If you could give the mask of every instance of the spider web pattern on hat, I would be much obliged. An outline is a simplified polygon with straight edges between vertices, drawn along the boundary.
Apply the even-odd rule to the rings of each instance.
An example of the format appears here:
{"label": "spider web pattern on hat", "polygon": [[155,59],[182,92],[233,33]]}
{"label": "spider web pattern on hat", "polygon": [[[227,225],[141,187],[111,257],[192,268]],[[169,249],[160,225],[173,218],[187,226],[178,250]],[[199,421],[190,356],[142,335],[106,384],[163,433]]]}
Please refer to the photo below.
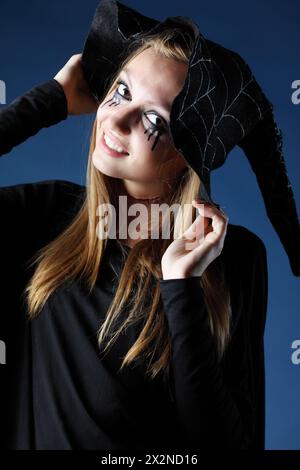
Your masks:
{"label": "spider web pattern on hat", "polygon": [[186,158],[205,184],[209,179],[210,171],[222,165],[231,149],[250,132],[252,128],[272,106],[263,94],[250,69],[243,59],[237,54],[227,50],[211,41],[206,40],[199,33],[190,60],[187,78],[183,88],[174,100],[171,112],[171,121],[170,125],[175,146]]}
{"label": "spider web pattern on hat", "polygon": [[[140,36],[158,32],[164,25],[172,27],[176,24],[182,29],[189,30],[194,37],[193,52],[189,62],[189,69],[184,86],[172,103],[170,126],[174,145],[201,178],[200,195],[206,200],[210,201],[210,171],[222,165],[231,149],[237,144],[242,148],[256,176],[265,204],[267,214],[277,233],[288,255],[293,273],[300,276],[300,229],[294,196],[288,177],[284,159],[280,145],[280,138],[272,111],[272,105],[265,96],[247,64],[240,55],[203,37],[197,24],[185,17],[169,17],[163,22],[147,17],[115,0],[102,0],[98,6],[84,48],[82,59],[83,70],[92,92],[98,99],[103,97],[112,76],[126,57],[130,44]],[[269,183],[269,178],[273,178],[273,188]]]}

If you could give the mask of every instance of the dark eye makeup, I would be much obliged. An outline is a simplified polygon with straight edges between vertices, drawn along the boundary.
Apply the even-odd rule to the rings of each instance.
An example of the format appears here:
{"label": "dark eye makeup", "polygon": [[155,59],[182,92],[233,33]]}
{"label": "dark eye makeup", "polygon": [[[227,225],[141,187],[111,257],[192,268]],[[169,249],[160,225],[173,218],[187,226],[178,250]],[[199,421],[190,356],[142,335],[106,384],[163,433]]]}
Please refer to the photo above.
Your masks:
{"label": "dark eye makeup", "polygon": [[[162,116],[158,115],[155,110],[151,110],[143,112],[142,116],[142,120],[145,128],[144,134],[149,133],[148,142],[152,136],[156,137],[153,145],[151,150],[155,150],[154,149],[158,142],[159,138],[162,134],[167,133],[167,125],[166,121]],[[116,87],[114,92],[112,98],[106,101],[103,105],[110,103],[109,106],[116,106],[120,104],[122,100],[131,101],[130,95],[125,97],[126,91],[129,92],[129,89],[127,85],[123,80],[119,80]],[[156,120],[158,121],[154,122],[150,119]]]}

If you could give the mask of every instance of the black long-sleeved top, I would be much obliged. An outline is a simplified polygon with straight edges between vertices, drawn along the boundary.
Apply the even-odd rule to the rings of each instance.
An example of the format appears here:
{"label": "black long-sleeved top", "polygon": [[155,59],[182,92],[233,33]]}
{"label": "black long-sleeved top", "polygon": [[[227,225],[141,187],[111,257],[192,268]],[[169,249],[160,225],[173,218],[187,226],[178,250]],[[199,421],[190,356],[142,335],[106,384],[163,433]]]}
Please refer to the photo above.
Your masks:
{"label": "black long-sleeved top", "polygon": [[[232,303],[232,339],[220,364],[217,360],[216,344],[208,326],[208,316],[198,278],[159,280],[162,299],[172,346],[170,379],[164,375],[152,380],[146,377],[143,360],[119,372],[121,359],[136,340],[141,324],[130,326],[103,358],[98,352],[97,332],[116,291],[120,271],[130,249],[116,240],[109,241],[96,285],[91,295],[77,282],[62,284],[49,299],[36,319],[29,322],[22,293],[33,272],[28,262],[35,253],[62,232],[80,208],[85,196],[85,187],[68,181],[49,180],[0,188],[1,222],[0,238],[1,272],[0,340],[6,344],[6,364],[0,364],[0,434],[0,447],[12,449],[137,449],[141,450],[195,448],[264,449],[264,402],[265,398],[263,337],[266,318],[268,278],[265,246],[259,237],[244,227],[229,224],[223,249],[219,258],[224,265]],[[54,78],[34,88],[0,111],[0,156],[44,128],[67,118],[67,102],[62,88]]]}

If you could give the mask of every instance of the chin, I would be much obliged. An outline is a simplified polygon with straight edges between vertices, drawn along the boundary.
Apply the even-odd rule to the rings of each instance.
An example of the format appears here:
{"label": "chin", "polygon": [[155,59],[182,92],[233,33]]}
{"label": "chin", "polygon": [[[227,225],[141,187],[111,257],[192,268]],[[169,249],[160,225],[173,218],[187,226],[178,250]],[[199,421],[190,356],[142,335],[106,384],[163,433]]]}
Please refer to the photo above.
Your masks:
{"label": "chin", "polygon": [[92,163],[96,169],[100,171],[101,173],[106,175],[109,176],[117,178],[122,178],[122,176],[118,174],[118,173],[114,167],[115,166],[111,164],[106,161],[105,155],[103,155],[96,149],[95,149],[92,155]]}

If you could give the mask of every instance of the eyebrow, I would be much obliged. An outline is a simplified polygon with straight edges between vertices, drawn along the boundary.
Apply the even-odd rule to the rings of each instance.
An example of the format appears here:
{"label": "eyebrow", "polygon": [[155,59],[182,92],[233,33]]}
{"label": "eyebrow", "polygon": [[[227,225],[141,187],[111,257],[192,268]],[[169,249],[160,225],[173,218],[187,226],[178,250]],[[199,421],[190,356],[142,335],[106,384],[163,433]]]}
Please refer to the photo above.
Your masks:
{"label": "eyebrow", "polygon": [[[160,102],[147,101],[147,103],[152,105],[157,106],[164,110],[164,111],[169,112],[171,107],[171,105],[170,105],[166,107],[159,103]],[[122,73],[125,74],[131,87],[132,87],[132,84],[129,72],[130,71],[126,68],[125,68],[120,72],[120,76]],[[165,121],[168,124],[166,120],[165,120],[163,116],[161,116]]]}

